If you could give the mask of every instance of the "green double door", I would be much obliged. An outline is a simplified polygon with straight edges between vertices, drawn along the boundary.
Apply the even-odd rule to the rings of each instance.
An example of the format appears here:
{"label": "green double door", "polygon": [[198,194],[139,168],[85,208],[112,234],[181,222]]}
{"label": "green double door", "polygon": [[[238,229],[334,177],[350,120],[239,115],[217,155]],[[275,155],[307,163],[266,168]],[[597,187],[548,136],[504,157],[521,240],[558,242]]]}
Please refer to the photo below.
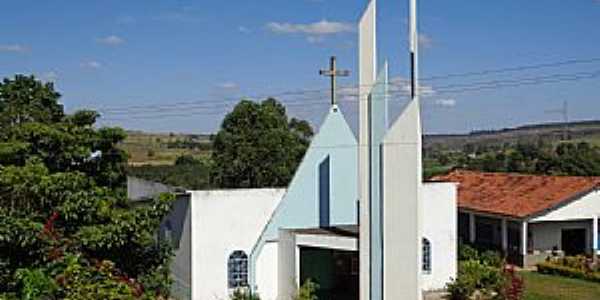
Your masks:
{"label": "green double door", "polygon": [[318,284],[319,288],[317,292],[319,300],[358,300],[359,296],[358,292],[359,288],[358,252],[306,247],[300,247],[300,282],[303,283],[309,279]]}

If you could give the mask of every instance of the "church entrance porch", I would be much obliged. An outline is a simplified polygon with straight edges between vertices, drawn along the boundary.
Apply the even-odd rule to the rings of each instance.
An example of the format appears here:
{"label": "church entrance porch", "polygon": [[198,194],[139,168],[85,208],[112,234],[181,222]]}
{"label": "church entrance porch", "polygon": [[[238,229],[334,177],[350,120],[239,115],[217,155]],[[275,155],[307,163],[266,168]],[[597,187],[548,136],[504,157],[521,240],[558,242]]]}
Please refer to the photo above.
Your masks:
{"label": "church entrance porch", "polygon": [[341,300],[358,300],[359,274],[358,265],[358,252],[309,247],[300,247],[300,283],[302,284],[308,280],[310,280],[318,284],[318,299]]}

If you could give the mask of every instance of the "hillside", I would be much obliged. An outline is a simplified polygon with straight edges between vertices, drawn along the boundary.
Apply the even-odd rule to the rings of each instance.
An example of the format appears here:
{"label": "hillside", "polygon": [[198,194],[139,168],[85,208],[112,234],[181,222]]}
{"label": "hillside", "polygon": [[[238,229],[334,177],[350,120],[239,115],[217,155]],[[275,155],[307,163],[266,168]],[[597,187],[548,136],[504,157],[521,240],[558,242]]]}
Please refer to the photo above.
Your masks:
{"label": "hillside", "polygon": [[436,149],[440,149],[452,151],[458,151],[463,150],[466,145],[470,144],[473,146],[500,146],[506,143],[515,144],[520,142],[533,143],[537,142],[541,140],[554,144],[562,140],[567,129],[569,139],[575,141],[585,141],[591,144],[600,146],[600,121],[592,120],[594,121],[582,121],[566,123],[548,123],[527,125],[518,127],[487,131],[475,131],[467,134],[445,135],[428,135],[424,137],[424,146],[426,150]]}
{"label": "hillside", "polygon": [[[426,151],[462,151],[467,147],[477,148],[483,146],[501,146],[505,144],[516,144],[520,142],[535,143],[541,140],[554,144],[562,140],[565,132],[565,128],[568,128],[568,135],[572,141],[585,141],[591,144],[600,146],[600,120],[563,123],[548,123],[527,125],[518,127],[487,131],[476,131],[466,134],[436,135],[425,135],[424,140],[424,147]],[[199,158],[209,156],[211,149],[211,134],[154,133],[137,131],[128,131],[128,137],[120,146],[130,153],[130,165],[164,165],[173,164],[177,157],[186,154]]]}
{"label": "hillside", "polygon": [[198,158],[210,155],[211,143],[211,135],[197,134],[161,133],[153,133],[138,131],[127,131],[127,139],[119,146],[130,154],[129,165],[170,165],[174,163],[177,157],[185,154],[194,156]]}

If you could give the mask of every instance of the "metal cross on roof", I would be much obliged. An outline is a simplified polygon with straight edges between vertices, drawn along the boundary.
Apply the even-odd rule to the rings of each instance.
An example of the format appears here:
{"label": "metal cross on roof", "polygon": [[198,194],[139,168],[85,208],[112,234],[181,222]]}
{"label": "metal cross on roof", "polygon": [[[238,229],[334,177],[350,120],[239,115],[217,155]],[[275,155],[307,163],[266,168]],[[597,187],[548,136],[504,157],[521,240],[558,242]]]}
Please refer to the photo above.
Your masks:
{"label": "metal cross on roof", "polygon": [[350,75],[350,71],[346,70],[338,70],[336,67],[336,58],[337,57],[333,56],[330,59],[330,69],[328,70],[320,70],[319,74],[323,76],[327,76],[330,77],[331,81],[331,104],[334,105],[336,104],[336,77],[340,76],[345,77],[349,76]]}

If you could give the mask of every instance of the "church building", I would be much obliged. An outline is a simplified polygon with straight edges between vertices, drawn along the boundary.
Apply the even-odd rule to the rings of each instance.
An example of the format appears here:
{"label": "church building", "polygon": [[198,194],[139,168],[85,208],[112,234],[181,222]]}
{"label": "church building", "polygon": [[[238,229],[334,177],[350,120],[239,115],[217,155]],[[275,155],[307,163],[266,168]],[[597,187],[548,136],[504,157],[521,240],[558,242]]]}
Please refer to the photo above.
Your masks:
{"label": "church building", "polygon": [[173,291],[176,297],[191,299],[226,299],[235,289],[246,289],[259,294],[262,300],[290,300],[305,280],[311,279],[319,285],[319,299],[418,299],[423,291],[440,290],[456,275],[457,225],[456,184],[444,182],[423,183],[421,172],[421,148],[420,109],[417,95],[410,101],[392,124],[388,124],[388,72],[386,63],[381,72],[377,72],[375,23],[376,19],[375,0],[371,0],[359,24],[360,54],[360,82],[361,92],[360,105],[359,138],[355,136],[338,105],[332,104],[288,187],[280,189],[254,189],[187,191],[181,195],[170,215],[163,222],[159,236],[170,239],[177,250],[172,269],[175,280]]}

